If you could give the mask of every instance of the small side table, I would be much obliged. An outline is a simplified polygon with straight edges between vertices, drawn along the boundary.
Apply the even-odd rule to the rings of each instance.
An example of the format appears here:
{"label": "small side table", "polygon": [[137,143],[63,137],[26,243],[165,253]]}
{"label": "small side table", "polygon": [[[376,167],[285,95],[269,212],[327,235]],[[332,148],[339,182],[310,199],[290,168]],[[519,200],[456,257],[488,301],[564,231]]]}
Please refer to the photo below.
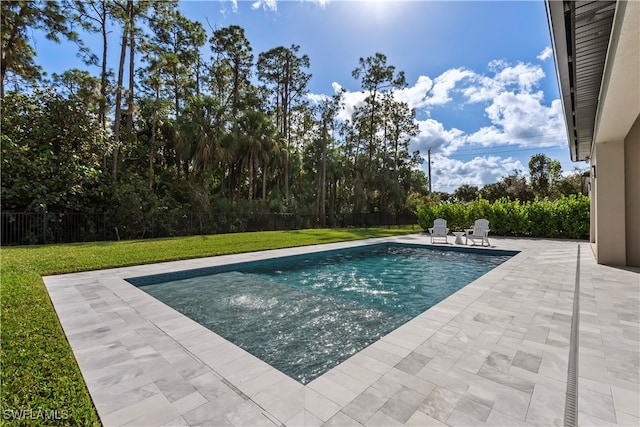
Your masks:
{"label": "small side table", "polygon": [[463,240],[462,237],[465,233],[466,232],[457,231],[453,231],[452,234],[456,236],[455,243],[456,244],[460,245],[463,244]]}

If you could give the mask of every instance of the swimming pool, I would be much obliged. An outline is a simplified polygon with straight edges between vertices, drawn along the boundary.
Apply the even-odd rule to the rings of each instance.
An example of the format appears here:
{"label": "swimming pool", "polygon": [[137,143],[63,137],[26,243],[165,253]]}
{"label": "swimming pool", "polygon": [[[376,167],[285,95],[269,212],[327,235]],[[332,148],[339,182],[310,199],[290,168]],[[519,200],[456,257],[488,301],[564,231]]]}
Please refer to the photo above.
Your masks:
{"label": "swimming pool", "polygon": [[134,285],[305,385],[346,359],[513,256],[515,252],[487,250],[450,250],[441,250],[425,246],[405,244],[377,244],[305,255],[258,261],[128,279]]}

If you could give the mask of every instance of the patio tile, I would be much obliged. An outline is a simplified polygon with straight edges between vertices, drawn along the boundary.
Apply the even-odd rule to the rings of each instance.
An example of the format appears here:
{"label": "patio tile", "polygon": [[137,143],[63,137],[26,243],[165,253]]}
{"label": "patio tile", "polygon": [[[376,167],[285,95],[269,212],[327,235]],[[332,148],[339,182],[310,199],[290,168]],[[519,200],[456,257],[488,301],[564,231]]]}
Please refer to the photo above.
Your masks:
{"label": "patio tile", "polygon": [[305,389],[303,385],[298,384],[298,388],[291,390],[284,386],[281,390],[277,388],[281,383],[277,383],[275,386],[276,391],[266,391],[256,396],[253,400],[255,402],[263,408],[269,408],[269,413],[278,420],[283,422],[294,417],[305,409]]}
{"label": "patio tile", "polygon": [[261,427],[273,427],[281,425],[281,423],[274,419],[257,406],[250,401],[246,400],[238,405],[229,405],[229,407],[224,410],[224,418],[234,426]]}
{"label": "patio tile", "polygon": [[388,427],[403,426],[403,423],[384,413],[385,412],[377,411],[365,424],[366,426],[377,427]]}
{"label": "patio tile", "polygon": [[[492,243],[500,248],[518,249],[521,253],[315,380],[305,387],[126,282],[122,278],[264,258],[388,241],[425,243],[424,235],[407,236],[165,263],[51,277],[44,280],[104,425],[152,424],[157,425],[342,425],[525,425],[544,426],[561,424],[563,419],[577,244],[586,247],[582,242],[495,238]],[[583,424],[639,425],[639,319],[640,293],[638,273],[596,265],[589,250],[581,251],[579,421]]]}
{"label": "patio tile", "polygon": [[354,360],[349,359],[336,367],[334,369],[344,373],[360,381],[365,384],[370,384],[382,377],[383,373],[377,372],[362,365],[358,363]]}
{"label": "patio tile", "polygon": [[492,407],[468,398],[463,396],[458,403],[454,411],[459,411],[467,415],[478,422],[485,423],[491,411]]}
{"label": "patio tile", "polygon": [[362,426],[362,424],[353,419],[347,415],[343,412],[339,412],[330,419],[330,420],[323,424],[323,427],[353,427]]}
{"label": "patio tile", "polygon": [[627,414],[623,412],[618,412],[616,413],[617,417],[617,425],[622,426],[635,426],[633,427],[640,425],[640,418]]}
{"label": "patio tile", "polygon": [[529,394],[533,392],[534,384],[528,380],[505,373],[502,372],[493,367],[485,365],[484,365],[477,374],[482,377],[493,381],[499,384],[506,385],[515,389]]}
{"label": "patio tile", "polygon": [[332,369],[322,376],[325,378],[358,395],[365,391],[369,386],[369,385],[362,382],[354,378],[339,370]]}
{"label": "patio tile", "polygon": [[470,385],[466,392],[463,396],[465,398],[481,404],[490,408],[492,408],[496,400],[499,393],[495,388],[490,387],[486,387],[481,384],[474,384]]}
{"label": "patio tile", "polygon": [[322,376],[307,384],[307,387],[326,397],[343,407],[349,404],[358,394],[331,380],[324,376]]}
{"label": "patio tile", "polygon": [[445,423],[455,408],[455,407],[462,397],[462,395],[448,390],[441,387],[436,387],[433,392],[428,395],[420,407],[419,410],[429,416],[440,421]]}
{"label": "patio tile", "polygon": [[525,421],[531,424],[541,426],[562,426],[564,423],[564,413],[565,397],[564,393],[551,389],[543,385],[538,384],[535,387]]}
{"label": "patio tile", "polygon": [[532,395],[530,394],[514,390],[510,388],[508,390],[504,390],[498,393],[494,402],[493,409],[501,412],[520,421],[525,421],[530,406]]}
{"label": "patio tile", "polygon": [[377,412],[390,398],[375,388],[371,387],[351,401],[343,410],[345,414],[363,424]]}
{"label": "patio tile", "polygon": [[194,391],[178,400],[173,402],[173,406],[177,409],[180,414],[184,414],[189,412],[194,409],[208,402],[208,400],[198,392]]}
{"label": "patio tile", "polygon": [[499,427],[526,427],[532,425],[526,423],[520,419],[504,413],[500,411],[493,409],[490,413],[486,421],[486,425],[494,426]]}
{"label": "patio tile", "polygon": [[406,372],[410,374],[414,375],[420,371],[431,359],[431,358],[415,352],[412,352],[395,365],[396,368]]}
{"label": "patio tile", "polygon": [[361,353],[390,366],[394,366],[403,360],[406,356],[406,354],[395,354],[389,350],[390,345],[385,348],[381,346],[375,346],[373,345],[368,347],[361,351]]}
{"label": "patio tile", "polygon": [[591,415],[608,422],[615,423],[616,421],[613,398],[609,395],[582,388],[578,395],[578,410],[583,413]]}
{"label": "patio tile", "polygon": [[324,422],[318,418],[307,410],[302,411],[292,418],[286,421],[286,425],[292,427],[320,427]]}
{"label": "patio tile", "polygon": [[431,393],[436,386],[436,385],[428,381],[414,375],[409,374],[396,368],[393,368],[382,378],[391,382],[396,383],[407,388],[418,392],[425,396]]}
{"label": "patio tile", "polygon": [[199,406],[181,417],[187,422],[189,426],[217,426],[221,427],[228,426],[232,426],[231,422],[224,417],[220,411],[220,403],[213,401],[206,404]]}
{"label": "patio tile", "polygon": [[188,427],[189,425],[186,420],[182,417],[178,417],[173,419],[162,425],[164,427]]}
{"label": "patio tile", "polygon": [[[144,416],[150,416],[165,407],[173,409],[174,413],[170,411],[165,422],[177,417],[179,415],[168,401],[164,395],[158,393],[149,397],[126,406],[113,412],[107,414],[101,417],[103,424],[108,426],[133,424],[133,420],[138,420]],[[162,409],[162,415],[165,416],[167,414]],[[159,423],[163,424],[164,422]]]}
{"label": "patio tile", "polygon": [[452,412],[447,421],[447,425],[454,427],[462,427],[475,426],[473,427],[485,426],[486,424],[476,419],[470,415],[456,408]]}
{"label": "patio tile", "polygon": [[382,393],[386,398],[390,398],[402,390],[403,386],[400,382],[396,381],[396,379],[389,375],[385,375],[376,381],[372,386]]}
{"label": "patio tile", "polygon": [[409,418],[405,424],[410,427],[423,427],[427,426],[434,427],[443,427],[447,426],[447,425],[433,418],[418,410]]}
{"label": "patio tile", "polygon": [[405,423],[417,410],[421,405],[425,398],[424,395],[413,390],[404,387],[400,391],[389,399],[383,406],[380,411],[403,423]]}
{"label": "patio tile", "polygon": [[189,381],[192,386],[204,397],[208,400],[213,400],[229,392],[229,387],[223,383],[220,379],[211,372],[207,372]]}
{"label": "patio tile", "polygon": [[305,409],[311,413],[323,422],[327,421],[340,411],[341,406],[311,389],[305,389]]}
{"label": "patio tile", "polygon": [[633,416],[637,418],[640,417],[640,387],[636,386],[635,390],[624,389],[617,386],[612,386],[611,389],[613,397],[614,405],[616,412],[622,412]]}
{"label": "patio tile", "polygon": [[243,383],[238,385],[238,388],[244,393],[251,397],[257,394],[279,382],[286,378],[287,378],[284,374],[278,371],[274,370],[269,370]]}
{"label": "patio tile", "polygon": [[524,351],[518,351],[513,361],[513,365],[520,368],[525,369],[534,373],[538,373],[540,366],[542,358]]}

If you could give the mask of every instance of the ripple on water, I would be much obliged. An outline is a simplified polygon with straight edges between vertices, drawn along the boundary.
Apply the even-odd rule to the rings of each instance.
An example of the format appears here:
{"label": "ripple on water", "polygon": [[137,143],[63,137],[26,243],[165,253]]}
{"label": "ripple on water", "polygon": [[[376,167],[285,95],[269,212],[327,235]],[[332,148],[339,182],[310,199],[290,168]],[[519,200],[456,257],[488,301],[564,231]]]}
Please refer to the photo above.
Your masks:
{"label": "ripple on water", "polygon": [[371,248],[365,251],[333,252],[301,262],[284,259],[258,267],[139,287],[148,293],[302,383],[306,384],[506,260],[509,257],[392,246]]}

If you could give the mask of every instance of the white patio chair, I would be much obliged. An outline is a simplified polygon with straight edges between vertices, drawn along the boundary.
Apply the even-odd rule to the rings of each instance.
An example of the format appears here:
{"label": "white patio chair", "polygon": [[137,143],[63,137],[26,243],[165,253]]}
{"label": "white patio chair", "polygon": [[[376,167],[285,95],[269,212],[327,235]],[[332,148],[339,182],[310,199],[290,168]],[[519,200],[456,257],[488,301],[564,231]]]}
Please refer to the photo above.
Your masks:
{"label": "white patio chair", "polygon": [[444,243],[448,243],[447,237],[449,230],[447,227],[447,223],[445,219],[439,218],[434,220],[434,224],[432,228],[428,228],[431,238],[431,243],[434,243],[434,239],[444,239]]}
{"label": "white patio chair", "polygon": [[479,219],[475,221],[473,228],[467,229],[465,231],[466,241],[466,245],[470,239],[474,245],[478,239],[483,247],[486,241],[487,246],[491,246],[488,239],[489,227],[489,221],[485,219]]}

